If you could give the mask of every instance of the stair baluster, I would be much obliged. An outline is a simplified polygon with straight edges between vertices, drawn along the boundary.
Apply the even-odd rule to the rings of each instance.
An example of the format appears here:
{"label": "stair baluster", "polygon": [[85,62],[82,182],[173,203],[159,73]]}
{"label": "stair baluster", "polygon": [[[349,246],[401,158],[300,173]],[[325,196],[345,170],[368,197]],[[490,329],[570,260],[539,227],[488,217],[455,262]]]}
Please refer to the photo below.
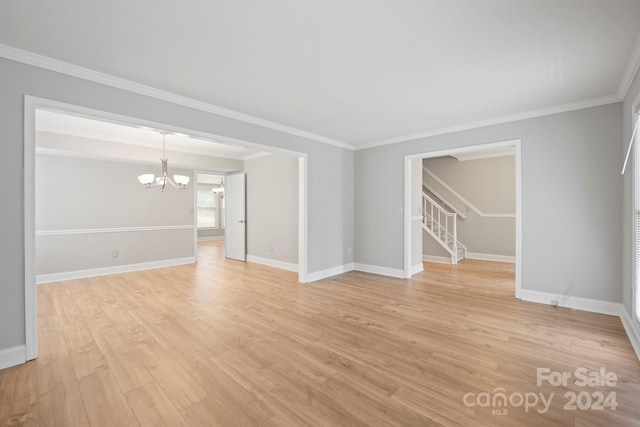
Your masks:
{"label": "stair baluster", "polygon": [[[466,255],[466,248],[457,240],[457,213],[448,212],[427,194],[423,192],[423,211],[422,226],[451,256],[451,263],[455,264]],[[462,254],[458,253],[461,248]]]}

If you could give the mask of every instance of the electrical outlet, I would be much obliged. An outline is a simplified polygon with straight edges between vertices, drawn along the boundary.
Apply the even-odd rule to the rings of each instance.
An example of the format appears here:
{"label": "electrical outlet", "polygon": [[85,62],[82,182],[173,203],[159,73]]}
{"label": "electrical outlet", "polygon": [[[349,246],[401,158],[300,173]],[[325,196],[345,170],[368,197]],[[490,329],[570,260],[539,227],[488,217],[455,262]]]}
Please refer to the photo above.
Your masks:
{"label": "electrical outlet", "polygon": [[119,255],[117,250],[113,250],[112,254],[112,258],[117,258],[118,256]]}
{"label": "electrical outlet", "polygon": [[268,249],[269,252],[273,252],[274,248],[274,245],[272,244],[270,244],[268,248]]}
{"label": "electrical outlet", "polygon": [[398,210],[398,214],[403,214],[403,207],[399,207]]}
{"label": "electrical outlet", "polygon": [[347,254],[349,255],[353,255],[353,250],[354,249],[350,248],[347,250]]}

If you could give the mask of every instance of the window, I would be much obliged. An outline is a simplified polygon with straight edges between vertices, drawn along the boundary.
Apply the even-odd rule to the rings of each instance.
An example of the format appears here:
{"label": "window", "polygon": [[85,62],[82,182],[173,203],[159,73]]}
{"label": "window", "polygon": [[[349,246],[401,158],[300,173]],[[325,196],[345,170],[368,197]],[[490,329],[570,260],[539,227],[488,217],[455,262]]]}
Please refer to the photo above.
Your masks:
{"label": "window", "polygon": [[211,186],[207,186],[199,185],[197,188],[197,228],[218,228],[217,214],[218,202],[218,195],[213,192]]}

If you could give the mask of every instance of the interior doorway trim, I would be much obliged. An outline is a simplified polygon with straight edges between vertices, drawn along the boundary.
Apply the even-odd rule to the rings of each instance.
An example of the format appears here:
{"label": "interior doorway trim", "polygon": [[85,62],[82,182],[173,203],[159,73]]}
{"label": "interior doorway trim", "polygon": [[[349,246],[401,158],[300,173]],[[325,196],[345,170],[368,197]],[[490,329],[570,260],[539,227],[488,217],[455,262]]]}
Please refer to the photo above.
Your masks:
{"label": "interior doorway trim", "polygon": [[515,250],[516,254],[515,273],[516,277],[515,284],[515,298],[521,298],[522,276],[522,190],[521,167],[521,139],[461,147],[435,151],[430,151],[405,156],[404,165],[404,278],[410,278],[412,274],[411,268],[412,246],[412,196],[411,180],[412,170],[412,160],[419,159],[439,157],[488,149],[504,148],[513,147],[515,151],[515,183],[516,201]]}
{"label": "interior doorway trim", "polygon": [[37,358],[37,306],[35,252],[35,164],[36,110],[43,109],[120,124],[149,127],[189,135],[207,140],[259,149],[293,156],[299,158],[299,201],[298,205],[299,219],[298,234],[299,238],[298,253],[298,268],[299,282],[306,283],[308,275],[308,242],[307,217],[308,213],[307,198],[308,181],[307,166],[308,159],[307,154],[252,142],[175,126],[108,112],[29,95],[25,95],[24,101],[24,243],[25,327],[25,360],[31,360]]}

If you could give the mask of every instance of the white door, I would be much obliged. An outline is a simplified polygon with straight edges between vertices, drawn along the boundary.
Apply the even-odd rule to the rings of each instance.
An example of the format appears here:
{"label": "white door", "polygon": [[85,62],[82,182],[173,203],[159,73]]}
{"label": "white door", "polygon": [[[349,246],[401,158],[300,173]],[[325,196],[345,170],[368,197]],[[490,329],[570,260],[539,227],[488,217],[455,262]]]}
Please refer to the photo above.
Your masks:
{"label": "white door", "polygon": [[245,204],[245,173],[226,176],[225,181],[225,257],[245,261],[246,257],[246,227]]}

